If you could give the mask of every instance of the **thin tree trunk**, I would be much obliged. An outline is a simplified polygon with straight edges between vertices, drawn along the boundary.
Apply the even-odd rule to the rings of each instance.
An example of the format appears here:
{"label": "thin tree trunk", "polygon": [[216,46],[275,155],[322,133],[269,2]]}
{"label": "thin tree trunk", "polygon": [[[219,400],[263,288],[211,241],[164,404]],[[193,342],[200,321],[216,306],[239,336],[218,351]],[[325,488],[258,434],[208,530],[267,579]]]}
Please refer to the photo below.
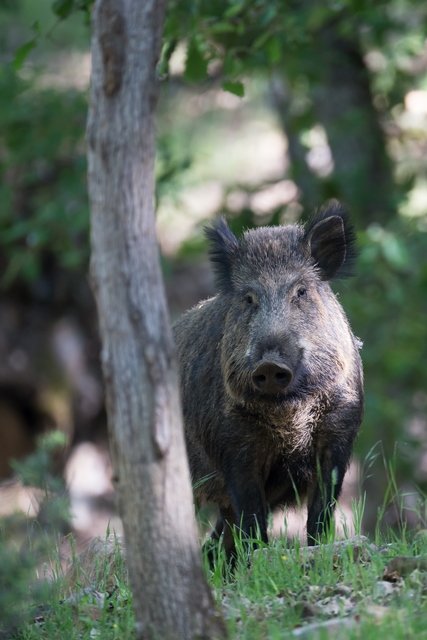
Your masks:
{"label": "thin tree trunk", "polygon": [[357,218],[359,227],[366,227],[372,222],[387,223],[396,215],[394,185],[391,164],[386,152],[385,137],[379,121],[379,115],[374,106],[370,86],[370,80],[357,36],[342,38],[337,31],[338,27],[333,25],[320,31],[316,42],[315,57],[319,72],[316,76],[319,82],[313,82],[311,95],[318,118],[325,128],[335,164],[335,178],[339,192],[338,196],[346,201]]}
{"label": "thin tree trunk", "polygon": [[287,152],[289,159],[289,166],[288,173],[299,189],[299,199],[305,211],[310,214],[322,200],[319,181],[311,171],[306,160],[307,150],[301,142],[298,121],[299,115],[294,116],[292,106],[292,90],[284,72],[274,74],[270,86],[272,101],[287,141]]}
{"label": "thin tree trunk", "polygon": [[[321,28],[310,42],[309,48],[301,49],[299,56],[292,59],[289,72],[285,59],[282,73],[277,73],[272,84],[274,103],[287,139],[290,162],[290,174],[301,191],[300,199],[308,210],[319,204],[318,198],[335,197],[343,200],[349,206],[359,228],[366,228],[371,222],[388,223],[396,214],[396,194],[391,163],[386,151],[385,136],[380,125],[380,116],[374,105],[368,70],[365,64],[357,32],[342,36],[342,23],[334,22]],[[301,131],[300,115],[292,113],[293,85],[301,76],[308,82],[311,105],[306,115],[323,125],[334,160],[334,173],[326,179],[318,179],[311,173],[306,161],[306,151],[299,139]]]}
{"label": "thin tree trunk", "polygon": [[92,217],[92,257],[91,270],[97,302],[102,342],[102,362],[106,388],[110,439],[115,469],[120,509],[124,525],[129,570],[137,622],[138,638],[184,639],[225,637],[225,630],[202,571],[183,434],[174,347],[167,312],[155,233],[154,202],[154,160],[155,150],[153,116],[156,98],[155,67],[159,51],[165,2],[153,0],[97,0],[93,17],[92,58],[92,81],[88,125],[89,188]]}

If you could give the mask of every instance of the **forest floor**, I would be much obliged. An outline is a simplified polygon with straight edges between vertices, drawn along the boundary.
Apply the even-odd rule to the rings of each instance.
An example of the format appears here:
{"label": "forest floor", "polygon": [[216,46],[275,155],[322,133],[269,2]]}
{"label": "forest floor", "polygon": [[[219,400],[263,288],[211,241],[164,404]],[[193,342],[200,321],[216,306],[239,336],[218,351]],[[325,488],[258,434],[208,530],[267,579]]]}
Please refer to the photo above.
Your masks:
{"label": "forest floor", "polygon": [[[227,623],[230,638],[246,640],[300,638],[318,639],[335,638],[372,640],[387,636],[388,640],[415,638],[427,640],[427,531],[422,529],[419,533],[382,536],[377,533],[372,540],[360,535],[310,548],[303,546],[299,540],[276,539],[267,547],[256,549],[249,565],[242,555],[233,574],[228,571],[221,554],[213,571],[206,569],[208,578]],[[57,555],[52,587],[48,600],[31,610],[30,619],[9,637],[18,640],[35,640],[58,638],[77,639],[130,640],[135,638],[132,599],[128,583],[123,550],[118,540],[111,536],[105,540],[96,539],[80,554],[71,553],[68,567],[64,568]]]}

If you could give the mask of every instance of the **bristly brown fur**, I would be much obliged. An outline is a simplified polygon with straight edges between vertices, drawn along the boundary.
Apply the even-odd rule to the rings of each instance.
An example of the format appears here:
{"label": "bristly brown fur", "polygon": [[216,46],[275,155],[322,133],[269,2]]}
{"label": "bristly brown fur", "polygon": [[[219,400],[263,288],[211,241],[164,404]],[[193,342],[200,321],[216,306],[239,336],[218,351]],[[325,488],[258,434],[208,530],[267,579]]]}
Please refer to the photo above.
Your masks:
{"label": "bristly brown fur", "polygon": [[363,413],[363,375],[357,340],[352,333],[344,312],[328,282],[337,275],[347,275],[354,254],[354,234],[344,209],[337,202],[329,202],[304,228],[301,224],[250,229],[238,241],[222,218],[206,230],[219,293],[186,313],[174,326],[179,362],[187,452],[197,500],[215,502],[221,514],[211,540],[217,540],[223,534],[223,543],[230,560],[234,552],[232,529],[237,526],[246,540],[255,537],[268,542],[267,513],[280,505],[292,506],[297,501],[307,499],[307,542],[312,545],[328,530]]}

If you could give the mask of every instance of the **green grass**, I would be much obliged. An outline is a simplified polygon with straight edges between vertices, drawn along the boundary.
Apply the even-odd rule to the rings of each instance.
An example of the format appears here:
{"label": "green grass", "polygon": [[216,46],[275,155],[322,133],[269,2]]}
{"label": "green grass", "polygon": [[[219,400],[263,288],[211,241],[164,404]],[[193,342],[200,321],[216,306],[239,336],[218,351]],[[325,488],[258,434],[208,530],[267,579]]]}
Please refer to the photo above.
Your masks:
{"label": "green grass", "polygon": [[[353,502],[353,523],[356,535],[335,541],[333,527],[321,545],[308,548],[298,539],[273,539],[268,546],[258,541],[258,548],[251,551],[248,563],[248,549],[236,533],[235,540],[237,555],[235,569],[231,571],[220,542],[214,567],[209,567],[206,553],[203,559],[208,580],[226,620],[230,638],[238,640],[282,640],[288,638],[336,638],[373,640],[386,635],[388,640],[427,639],[427,513],[425,495],[417,508],[418,531],[409,531],[405,524],[404,496],[399,494],[394,464],[387,464],[388,486],[378,513],[378,522],[371,539],[361,536],[365,505],[365,496]],[[5,523],[0,529],[0,640],[45,640],[59,638],[91,640],[131,640],[135,639],[132,600],[121,542],[108,533],[105,540],[93,540],[83,552],[77,552],[73,538],[46,546],[53,535],[46,537],[38,527],[28,527],[20,543],[16,535],[6,536],[7,528]],[[50,570],[50,590],[40,589],[40,581],[28,587],[36,565],[40,577],[45,566]],[[398,527],[390,530],[385,524],[388,508],[392,505],[396,508]],[[8,613],[7,629],[2,628]]]}
{"label": "green grass", "polygon": [[[351,543],[337,549],[336,545],[323,545],[313,552],[295,543],[289,546],[277,541],[254,555],[251,567],[239,566],[234,580],[223,587],[222,592],[232,636],[247,639],[292,637],[293,631],[300,626],[311,625],[338,618],[349,620],[342,627],[343,638],[378,638],[379,629],[387,629],[390,638],[427,637],[426,613],[427,609],[427,572],[416,569],[405,578],[394,583],[382,581],[385,567],[396,556],[416,556],[427,553],[427,542],[420,538],[410,543],[385,543],[380,548],[366,541],[356,547]],[[309,637],[327,637],[330,632],[319,627],[318,635]],[[334,636],[339,637],[339,631],[334,631]],[[218,581],[215,588],[220,592]]]}
{"label": "green grass", "polygon": [[49,601],[32,609],[28,614],[32,620],[15,636],[17,640],[28,640],[62,638],[72,639],[101,638],[106,640],[134,638],[134,618],[132,608],[132,601],[122,549],[119,541],[111,537],[104,541],[94,540],[83,553],[78,555],[73,548],[73,540],[70,538],[71,557],[67,567],[62,566],[57,553],[52,559],[54,570],[54,579]]}
{"label": "green grass", "polygon": [[[308,549],[298,541],[273,540],[268,546],[262,545],[253,553],[250,566],[245,551],[240,548],[235,571],[231,575],[221,550],[214,570],[206,569],[209,581],[226,618],[231,638],[249,640],[294,638],[362,638],[368,640],[387,635],[387,640],[427,638],[427,531],[423,530],[416,534],[407,534],[401,538],[390,532],[375,543],[363,538],[354,538],[342,543],[331,543]],[[53,586],[48,602],[30,612],[31,618],[14,637],[18,640],[31,640],[52,638],[117,640],[134,638],[132,600],[120,543],[110,539],[103,543],[93,543],[83,555],[72,553],[68,568],[61,567],[56,554]],[[399,561],[397,570],[389,563],[400,557],[417,559]]]}

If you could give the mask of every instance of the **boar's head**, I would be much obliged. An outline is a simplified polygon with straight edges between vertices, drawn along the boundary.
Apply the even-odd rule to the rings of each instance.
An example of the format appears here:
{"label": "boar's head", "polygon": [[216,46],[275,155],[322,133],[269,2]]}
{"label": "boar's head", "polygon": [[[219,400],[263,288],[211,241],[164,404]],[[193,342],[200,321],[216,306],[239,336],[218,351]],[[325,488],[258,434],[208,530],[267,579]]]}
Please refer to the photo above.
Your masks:
{"label": "boar's head", "polygon": [[225,388],[229,397],[240,404],[280,404],[333,384],[345,372],[353,345],[346,318],[329,285],[331,279],[348,275],[354,256],[354,234],[345,211],[339,203],[332,201],[323,207],[306,226],[296,224],[276,227],[262,227],[246,231],[240,239],[233,234],[223,218],[206,231],[210,244],[210,255],[215,271],[219,299],[224,306],[225,322],[221,348],[221,363]]}

